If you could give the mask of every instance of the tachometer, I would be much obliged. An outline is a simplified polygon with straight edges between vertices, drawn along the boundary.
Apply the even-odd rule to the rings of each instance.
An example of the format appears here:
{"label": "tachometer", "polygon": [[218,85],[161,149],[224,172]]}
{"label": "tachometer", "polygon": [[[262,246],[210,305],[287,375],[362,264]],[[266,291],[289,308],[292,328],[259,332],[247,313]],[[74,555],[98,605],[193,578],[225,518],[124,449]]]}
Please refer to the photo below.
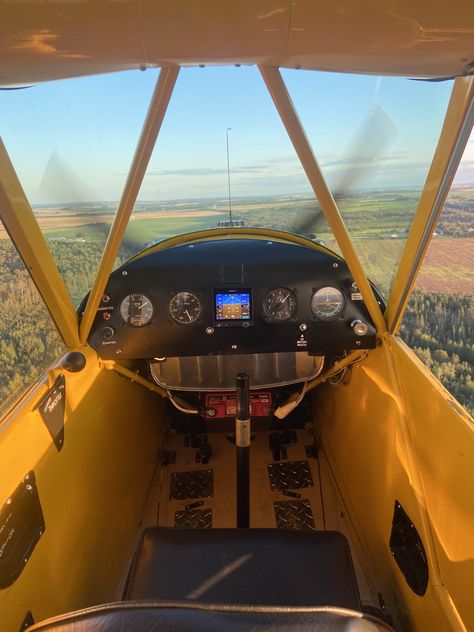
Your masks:
{"label": "tachometer", "polygon": [[263,310],[266,316],[276,321],[286,321],[292,318],[296,311],[297,303],[295,294],[289,289],[279,287],[268,292],[263,301]]}
{"label": "tachometer", "polygon": [[197,321],[201,315],[202,307],[201,303],[196,295],[190,292],[182,291],[175,294],[171,299],[169,303],[169,313],[171,318],[176,322],[184,325],[191,324]]}
{"label": "tachometer", "polygon": [[153,306],[150,299],[142,293],[134,293],[127,296],[121,301],[119,310],[122,318],[127,324],[136,327],[140,327],[149,323],[153,315]]}
{"label": "tachometer", "polygon": [[322,320],[331,320],[337,317],[342,311],[344,307],[344,298],[340,290],[334,287],[327,286],[319,289],[313,294],[311,301],[311,310],[316,317]]}

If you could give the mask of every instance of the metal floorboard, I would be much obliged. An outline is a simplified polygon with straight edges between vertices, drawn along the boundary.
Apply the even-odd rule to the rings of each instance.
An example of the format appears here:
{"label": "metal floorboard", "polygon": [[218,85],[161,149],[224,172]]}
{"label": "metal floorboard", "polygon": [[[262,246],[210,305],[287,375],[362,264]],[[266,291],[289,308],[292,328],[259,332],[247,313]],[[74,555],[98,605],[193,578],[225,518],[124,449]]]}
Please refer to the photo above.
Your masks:
{"label": "metal floorboard", "polygon": [[[160,483],[161,487],[157,522],[161,526],[176,526],[188,528],[236,527],[236,506],[235,447],[223,433],[209,433],[207,438],[212,447],[212,456],[208,464],[196,463],[196,449],[186,444],[184,435],[176,435],[166,443],[165,448],[168,452],[176,451],[176,462],[162,466]],[[269,432],[257,431],[250,450],[251,484],[251,527],[262,528],[323,529],[323,516],[319,481],[318,460],[307,457],[305,446],[312,442],[312,436],[303,430],[297,430],[297,442],[286,445],[287,460],[274,461],[269,445]],[[202,504],[197,511],[195,507],[186,510],[186,506],[198,499]],[[292,493],[297,496],[289,498]]]}
{"label": "metal floorboard", "polygon": [[175,514],[175,527],[193,529],[193,528],[206,529],[212,528],[212,509],[196,510],[185,510],[183,511],[177,511]]}
{"label": "metal floorboard", "polygon": [[194,470],[182,472],[174,472],[171,476],[169,498],[171,500],[183,500],[207,498],[212,497],[214,488],[213,481],[213,469],[206,469],[204,470]]}
{"label": "metal floorboard", "polygon": [[276,524],[277,528],[284,529],[311,530],[316,530],[311,505],[308,499],[296,499],[298,500],[278,501],[274,502],[274,508]]}

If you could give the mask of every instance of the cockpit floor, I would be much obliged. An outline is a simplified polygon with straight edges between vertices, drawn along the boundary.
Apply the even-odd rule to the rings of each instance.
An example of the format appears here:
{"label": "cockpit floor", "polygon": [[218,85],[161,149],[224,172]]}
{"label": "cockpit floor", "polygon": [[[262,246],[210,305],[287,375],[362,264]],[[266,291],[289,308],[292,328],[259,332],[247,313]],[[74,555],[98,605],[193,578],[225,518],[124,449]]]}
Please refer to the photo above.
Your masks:
{"label": "cockpit floor", "polygon": [[[269,528],[323,530],[341,531],[349,541],[362,602],[377,605],[377,587],[367,566],[368,562],[357,538],[350,520],[348,508],[343,504],[327,459],[322,450],[317,457],[311,455],[314,437],[303,429],[295,430],[296,441],[283,445],[283,458],[275,460],[269,444],[273,432],[259,431],[254,432],[250,453],[250,528]],[[163,447],[166,464],[159,466],[151,484],[147,502],[141,520],[141,529],[155,526],[198,528],[234,528],[236,524],[236,447],[224,432],[216,432],[200,438],[211,445],[212,454],[208,463],[196,462],[197,448],[191,446],[190,437],[179,433],[170,436]],[[117,594],[122,595],[126,579],[125,574]],[[141,538],[141,530],[137,534],[136,546]]]}
{"label": "cockpit floor", "polygon": [[[222,433],[207,434],[207,441],[211,446],[212,455],[208,463],[196,463],[198,448],[191,447],[189,438],[178,434],[165,444],[166,453],[173,455],[174,462],[163,467],[160,484],[158,526],[183,526],[191,528],[236,527],[236,449],[229,437]],[[270,446],[270,432],[255,432],[250,450],[251,510],[250,526],[264,528],[324,529],[324,519],[323,515],[318,460],[307,455],[307,446],[312,445],[313,437],[302,429],[293,432],[293,442],[282,446],[285,458],[275,461]]]}

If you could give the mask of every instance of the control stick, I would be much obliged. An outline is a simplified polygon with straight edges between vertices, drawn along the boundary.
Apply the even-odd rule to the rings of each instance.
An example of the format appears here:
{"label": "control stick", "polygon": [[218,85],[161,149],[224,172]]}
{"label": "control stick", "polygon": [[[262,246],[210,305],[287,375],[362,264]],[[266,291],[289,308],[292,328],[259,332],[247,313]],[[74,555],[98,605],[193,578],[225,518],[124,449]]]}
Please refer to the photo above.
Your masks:
{"label": "control stick", "polygon": [[250,506],[249,449],[250,451],[251,433],[250,413],[249,404],[249,376],[245,373],[239,373],[236,378],[236,417],[235,428],[237,459],[237,528],[249,528]]}

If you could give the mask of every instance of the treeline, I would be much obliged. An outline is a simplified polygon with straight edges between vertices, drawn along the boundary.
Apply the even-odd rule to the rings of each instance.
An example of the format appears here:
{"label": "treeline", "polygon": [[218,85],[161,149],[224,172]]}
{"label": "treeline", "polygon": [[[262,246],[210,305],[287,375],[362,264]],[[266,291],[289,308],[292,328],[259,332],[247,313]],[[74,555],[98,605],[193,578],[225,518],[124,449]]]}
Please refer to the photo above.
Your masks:
{"label": "treeline", "polygon": [[[75,306],[79,306],[86,293],[91,289],[96,276],[104,246],[103,242],[72,241],[50,240],[49,245],[56,263]],[[128,243],[120,249],[115,265],[116,268],[146,245],[144,244]]]}
{"label": "treeline", "polygon": [[0,240],[0,415],[15,400],[22,391],[38,377],[39,373],[57,359],[63,351],[64,346],[36,289],[12,245],[7,240]]}
{"label": "treeline", "polygon": [[[338,203],[348,231],[353,238],[365,238],[370,237],[389,238],[394,234],[401,236],[406,234],[417,205],[417,197],[412,193],[404,193],[396,195],[392,193],[372,194],[370,200],[365,194],[338,196]],[[238,203],[234,207],[235,218],[244,220],[248,226],[275,228],[298,233],[316,233],[320,235],[333,235],[331,231],[319,204],[316,199],[306,198],[302,200],[275,201],[275,207],[240,209]]]}
{"label": "treeline", "polygon": [[470,295],[448,295],[423,292],[415,292],[411,298],[403,322],[400,333],[405,342],[411,347],[422,361],[451,393],[463,404],[470,414],[474,416],[474,297]]}
{"label": "treeline", "polygon": [[461,191],[452,191],[446,202],[436,230],[440,234],[456,237],[466,237],[473,236],[474,198],[471,193],[464,193]]}
{"label": "treeline", "polygon": [[[366,193],[339,195],[337,201],[348,231],[352,238],[377,238],[384,239],[396,237],[406,237],[419,201],[421,191],[385,192],[373,192],[369,198]],[[247,226],[266,227],[305,233],[332,234],[317,200],[308,197],[304,199],[283,201],[275,200],[274,207],[251,208],[248,204],[246,210],[239,208],[238,202],[234,206],[235,219],[244,219]],[[443,209],[437,228],[437,234],[454,237],[468,237],[473,235],[474,228],[473,223],[474,199],[471,191],[452,190]]]}
{"label": "treeline", "polygon": [[103,249],[103,243],[96,242],[50,241],[49,245],[56,263],[61,273],[67,288],[68,289],[75,307],[78,307],[84,296],[91,287],[95,278]]}
{"label": "treeline", "polygon": [[[6,411],[11,403],[51,364],[58,359],[65,350],[64,345],[39,294],[15,249],[8,240],[0,240],[0,416]],[[104,244],[95,243],[51,241],[49,245],[76,308],[93,284]],[[128,254],[123,252],[116,265]]]}

